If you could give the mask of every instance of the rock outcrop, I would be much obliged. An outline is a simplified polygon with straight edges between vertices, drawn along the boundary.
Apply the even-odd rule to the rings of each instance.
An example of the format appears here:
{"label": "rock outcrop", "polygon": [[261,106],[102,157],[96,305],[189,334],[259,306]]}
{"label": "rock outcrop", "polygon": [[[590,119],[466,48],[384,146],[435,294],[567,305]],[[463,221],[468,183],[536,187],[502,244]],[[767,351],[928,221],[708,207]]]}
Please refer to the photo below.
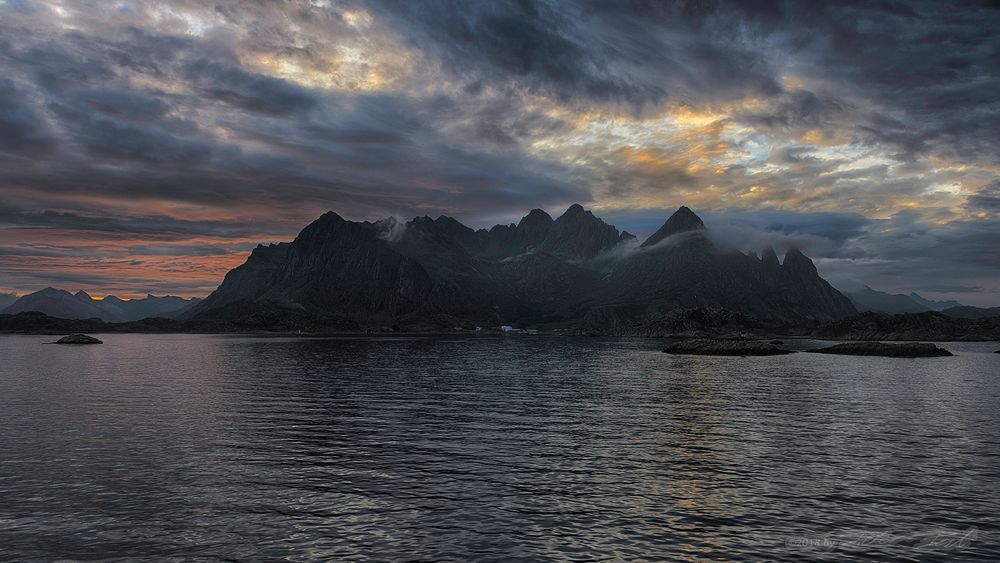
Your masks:
{"label": "rock outcrop", "polygon": [[909,342],[905,343],[890,343],[867,341],[865,342],[849,342],[809,351],[813,353],[864,356],[876,356],[910,358],[931,357],[942,357],[954,355],[949,351],[930,343]]}
{"label": "rock outcrop", "polygon": [[770,343],[753,340],[694,339],[678,341],[669,345],[662,352],[673,354],[710,355],[723,356],[769,356],[790,354],[795,352]]}
{"label": "rock outcrop", "polygon": [[102,344],[103,342],[96,338],[83,334],[74,334],[63,337],[54,343],[59,344],[70,344],[74,345],[87,344]]}

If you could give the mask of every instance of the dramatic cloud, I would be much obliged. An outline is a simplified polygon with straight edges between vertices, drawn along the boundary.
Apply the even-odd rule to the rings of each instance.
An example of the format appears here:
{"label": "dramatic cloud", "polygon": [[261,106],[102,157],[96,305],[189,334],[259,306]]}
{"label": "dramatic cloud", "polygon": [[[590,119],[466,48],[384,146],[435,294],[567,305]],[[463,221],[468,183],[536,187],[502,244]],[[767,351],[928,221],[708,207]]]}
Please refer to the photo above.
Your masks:
{"label": "dramatic cloud", "polygon": [[977,304],[997,304],[1000,287],[1000,186],[1000,38],[991,25],[1000,15],[995,3],[895,2],[630,2],[513,0],[496,2],[323,0],[267,2],[0,0],[0,291],[27,291],[55,284],[93,292],[205,294],[258,242],[286,239],[329,208],[354,219],[449,213],[475,226],[511,221],[535,206],[557,211],[581,201],[622,228],[648,235],[678,205],[687,204],[703,215],[721,242],[745,249],[798,246],[819,259],[820,272],[844,283],[860,281],[887,291],[920,291]]}

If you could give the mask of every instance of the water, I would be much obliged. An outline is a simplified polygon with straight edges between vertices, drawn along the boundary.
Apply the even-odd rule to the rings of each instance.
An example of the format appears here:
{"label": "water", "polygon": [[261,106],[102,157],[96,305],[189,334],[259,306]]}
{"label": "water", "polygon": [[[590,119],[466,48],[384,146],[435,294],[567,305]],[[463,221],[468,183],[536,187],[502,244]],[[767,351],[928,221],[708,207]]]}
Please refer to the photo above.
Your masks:
{"label": "water", "polygon": [[800,354],[762,358],[719,358],[664,355],[657,341],[539,337],[475,338],[317,339],[182,335],[104,335],[104,346],[42,346],[53,337],[0,336],[0,560],[66,559],[385,560],[691,560],[1000,559],[1000,357],[994,344],[947,344],[957,357],[910,360]]}

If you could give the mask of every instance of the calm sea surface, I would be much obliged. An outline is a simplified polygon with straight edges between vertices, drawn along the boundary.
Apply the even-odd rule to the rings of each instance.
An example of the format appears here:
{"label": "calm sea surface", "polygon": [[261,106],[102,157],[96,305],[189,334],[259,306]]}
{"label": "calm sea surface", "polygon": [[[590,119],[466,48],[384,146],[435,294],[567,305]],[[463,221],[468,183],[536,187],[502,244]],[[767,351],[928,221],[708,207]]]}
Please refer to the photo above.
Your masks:
{"label": "calm sea surface", "polygon": [[182,335],[103,335],[104,346],[43,346],[54,337],[0,336],[0,560],[68,559],[381,560],[863,560],[1000,560],[1000,353],[1000,344],[946,344],[956,357],[909,360],[800,354],[762,358],[685,357],[661,354],[659,341],[539,337],[320,339]]}

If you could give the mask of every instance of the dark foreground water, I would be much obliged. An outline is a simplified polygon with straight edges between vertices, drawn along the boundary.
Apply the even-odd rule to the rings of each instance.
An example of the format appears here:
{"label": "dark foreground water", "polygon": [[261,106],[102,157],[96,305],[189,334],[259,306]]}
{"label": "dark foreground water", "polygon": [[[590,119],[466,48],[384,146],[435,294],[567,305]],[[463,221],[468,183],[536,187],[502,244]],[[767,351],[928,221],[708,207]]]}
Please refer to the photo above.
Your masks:
{"label": "dark foreground water", "polygon": [[177,335],[106,335],[104,345],[76,347],[42,345],[53,337],[0,336],[0,560],[184,559],[225,560],[598,560],[602,559],[683,560],[1000,559],[1000,356],[996,344],[947,344],[957,357],[913,360],[802,355],[762,358],[668,357],[654,340],[567,339],[540,337],[425,339],[312,339]]}

